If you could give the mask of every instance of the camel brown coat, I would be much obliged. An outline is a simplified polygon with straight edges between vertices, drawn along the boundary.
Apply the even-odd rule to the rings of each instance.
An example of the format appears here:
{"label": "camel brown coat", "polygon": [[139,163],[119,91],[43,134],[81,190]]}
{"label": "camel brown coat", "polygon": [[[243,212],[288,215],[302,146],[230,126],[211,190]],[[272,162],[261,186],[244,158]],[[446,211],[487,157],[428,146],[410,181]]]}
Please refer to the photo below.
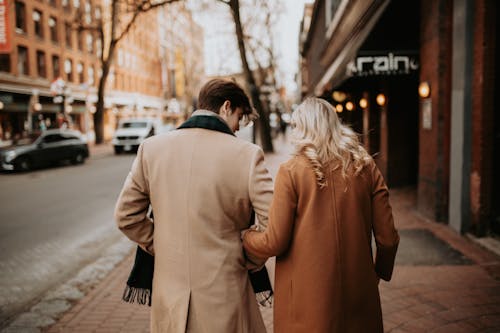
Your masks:
{"label": "camel brown coat", "polygon": [[[274,320],[275,333],[309,332],[370,333],[383,332],[382,316],[378,288],[379,277],[386,280],[391,278],[399,237],[395,229],[386,185],[373,160],[356,176],[342,177],[340,171],[331,167],[326,174],[327,186],[321,189],[317,185],[314,173],[305,157],[294,157],[280,167],[276,179],[274,196],[269,215],[269,225],[265,232],[248,232],[244,239],[245,251],[261,258],[276,256]],[[371,241],[373,232],[377,249],[375,265],[372,258]]]}
{"label": "camel brown coat", "polygon": [[[156,333],[185,332],[265,332],[264,324],[248,276],[248,268],[253,267],[245,258],[241,240],[241,231],[249,227],[251,214],[254,209],[261,223],[267,226],[267,216],[272,194],[272,180],[265,166],[263,152],[259,147],[227,134],[202,128],[189,128],[175,131],[150,138],[141,145],[131,171],[125,183],[116,206],[115,215],[118,226],[125,235],[155,256],[151,318],[151,331]],[[154,224],[146,217],[150,202],[154,213]]]}

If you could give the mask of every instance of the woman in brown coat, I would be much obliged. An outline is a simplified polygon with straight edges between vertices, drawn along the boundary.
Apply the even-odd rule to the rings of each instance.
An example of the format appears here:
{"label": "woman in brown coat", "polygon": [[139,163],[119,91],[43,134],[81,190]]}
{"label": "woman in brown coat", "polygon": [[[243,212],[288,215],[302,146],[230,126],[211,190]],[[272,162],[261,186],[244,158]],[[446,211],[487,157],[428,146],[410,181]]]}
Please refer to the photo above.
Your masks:
{"label": "woman in brown coat", "polygon": [[[392,273],[399,237],[394,225],[388,191],[382,176],[373,160],[359,143],[356,134],[347,127],[341,124],[332,106],[324,100],[310,97],[302,103],[292,116],[292,125],[296,151],[295,156],[281,166],[276,177],[274,196],[270,210],[268,227],[265,232],[249,231],[244,236],[244,248],[249,254],[261,258],[276,256],[274,315],[275,333],[286,332],[383,332],[382,314],[378,289],[379,278],[389,281]],[[376,257],[373,261],[371,243],[373,234],[375,239]]]}

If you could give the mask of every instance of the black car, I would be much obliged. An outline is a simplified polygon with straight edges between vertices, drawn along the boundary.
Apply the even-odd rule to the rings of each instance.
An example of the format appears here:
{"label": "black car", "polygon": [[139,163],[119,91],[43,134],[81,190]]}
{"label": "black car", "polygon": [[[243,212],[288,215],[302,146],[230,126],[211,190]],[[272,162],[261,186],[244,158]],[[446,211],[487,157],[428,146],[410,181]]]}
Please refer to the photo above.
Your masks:
{"label": "black car", "polygon": [[7,170],[15,170],[26,171],[35,168],[49,165],[66,160],[70,161],[74,164],[82,164],[89,155],[88,145],[85,139],[79,131],[58,129],[53,129],[34,134],[29,138],[13,146],[5,147],[0,150],[0,169]]}

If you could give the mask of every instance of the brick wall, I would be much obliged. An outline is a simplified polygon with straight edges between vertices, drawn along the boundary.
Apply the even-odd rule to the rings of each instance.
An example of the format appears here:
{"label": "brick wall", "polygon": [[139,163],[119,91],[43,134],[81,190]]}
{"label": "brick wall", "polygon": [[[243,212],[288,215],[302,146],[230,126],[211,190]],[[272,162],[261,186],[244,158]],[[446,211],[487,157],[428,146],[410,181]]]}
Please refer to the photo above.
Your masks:
{"label": "brick wall", "polygon": [[419,134],[419,167],[417,205],[419,210],[422,214],[439,221],[446,221],[448,212],[449,170],[450,135],[451,69],[452,7],[452,0],[422,0],[421,5],[421,40],[420,55],[421,63],[420,82],[427,81],[431,88],[432,118],[432,129],[422,129],[422,114],[420,109]]}
{"label": "brick wall", "polygon": [[492,196],[493,158],[494,91],[495,39],[495,11],[496,2],[492,0],[481,0],[475,1],[474,16],[474,34],[472,100],[472,154],[470,184],[471,188],[470,198],[471,202],[471,212],[472,232],[482,236],[486,231],[491,213]]}

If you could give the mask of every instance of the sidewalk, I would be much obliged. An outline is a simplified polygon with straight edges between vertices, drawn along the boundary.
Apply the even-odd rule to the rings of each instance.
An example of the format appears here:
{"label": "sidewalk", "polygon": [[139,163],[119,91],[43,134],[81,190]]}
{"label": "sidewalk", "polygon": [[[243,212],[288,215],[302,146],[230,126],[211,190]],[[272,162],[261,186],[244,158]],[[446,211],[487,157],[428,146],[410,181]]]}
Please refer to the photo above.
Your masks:
{"label": "sidewalk", "polygon": [[[387,283],[383,281],[380,286],[385,332],[500,332],[500,258],[482,248],[467,238],[457,234],[447,226],[426,220],[415,212],[415,189],[399,189],[391,191],[391,199],[396,223],[401,235],[401,241],[392,281]],[[133,262],[133,252],[125,260],[121,263],[87,295],[79,301],[51,327],[46,328],[42,332],[149,332],[149,307],[121,302],[121,297],[125,282]],[[278,139],[275,143],[276,153],[266,157],[270,171],[274,176],[280,163],[287,159],[291,148]],[[270,309],[262,309],[268,332],[272,332],[272,314]]]}

